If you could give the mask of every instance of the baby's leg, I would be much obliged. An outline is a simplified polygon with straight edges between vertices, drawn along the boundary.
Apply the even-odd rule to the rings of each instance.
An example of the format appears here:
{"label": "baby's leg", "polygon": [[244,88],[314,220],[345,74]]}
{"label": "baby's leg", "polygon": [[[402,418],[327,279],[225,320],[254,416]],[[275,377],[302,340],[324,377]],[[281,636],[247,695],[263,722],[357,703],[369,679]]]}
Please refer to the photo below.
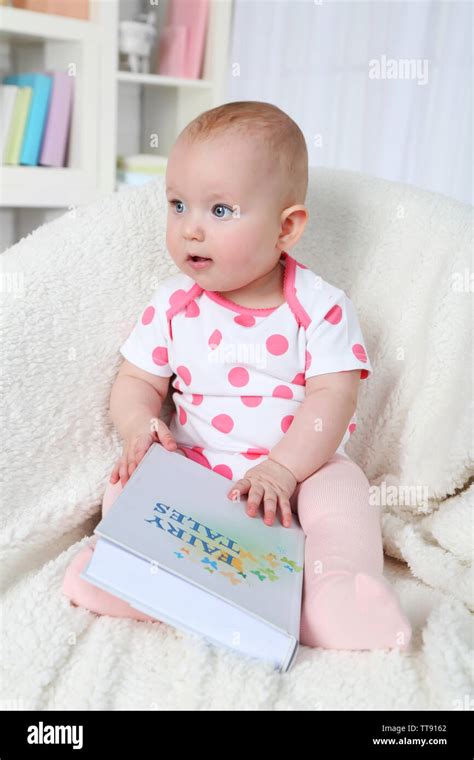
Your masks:
{"label": "baby's leg", "polygon": [[[94,536],[87,546],[75,556],[67,568],[63,582],[62,591],[75,606],[80,606],[98,614],[135,619],[141,621],[152,621],[157,622],[156,618],[151,617],[135,609],[122,599],[80,578],[80,574],[91,559],[98,537]],[[122,490],[120,480],[114,485],[108,482],[102,505],[102,517],[106,514]]]}
{"label": "baby's leg", "polygon": [[298,485],[296,493],[297,510],[300,523],[306,535],[305,548],[305,559],[300,640],[303,645],[335,649],[378,649],[395,648],[406,649],[411,637],[411,627],[401,608],[395,592],[383,576],[383,552],[379,508],[369,504],[369,483],[364,473],[355,462],[340,454],[335,454],[326,464]]}

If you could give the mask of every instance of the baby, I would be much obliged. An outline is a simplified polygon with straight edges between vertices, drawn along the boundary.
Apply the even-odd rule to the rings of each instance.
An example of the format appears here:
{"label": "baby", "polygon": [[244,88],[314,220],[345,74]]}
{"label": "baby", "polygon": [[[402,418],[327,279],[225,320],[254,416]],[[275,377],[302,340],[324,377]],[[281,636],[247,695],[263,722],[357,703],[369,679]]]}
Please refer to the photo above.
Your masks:
{"label": "baby", "polygon": [[[407,649],[412,632],[395,593],[383,576],[383,552],[379,511],[369,503],[369,484],[364,472],[345,454],[344,445],[354,431],[359,382],[372,372],[354,305],[344,291],[326,281],[288,254],[303,234],[309,214],[305,206],[308,178],[308,156],[304,136],[295,122],[279,108],[264,102],[245,101],[226,104],[201,114],[180,133],[169,157],[166,174],[168,206],[166,246],[180,273],[161,282],[120,351],[124,358],[111,392],[110,415],[125,444],[104,495],[103,515],[109,508],[153,442],[189,458],[229,479],[229,500],[247,496],[246,514],[272,525],[276,519],[290,527],[294,511],[306,536],[300,642],[307,646],[340,649]],[[78,578],[93,550],[96,538],[69,565],[62,589],[72,602],[98,613],[153,621],[120,599]],[[158,417],[172,377],[174,410],[169,427]]]}

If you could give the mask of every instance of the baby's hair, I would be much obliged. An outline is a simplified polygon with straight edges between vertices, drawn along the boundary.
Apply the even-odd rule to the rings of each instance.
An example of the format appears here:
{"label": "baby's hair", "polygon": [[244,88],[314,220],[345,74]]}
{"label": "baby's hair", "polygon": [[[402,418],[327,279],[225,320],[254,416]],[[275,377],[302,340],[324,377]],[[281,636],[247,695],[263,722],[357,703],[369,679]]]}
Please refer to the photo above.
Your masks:
{"label": "baby's hair", "polygon": [[219,106],[200,114],[183,129],[179,137],[195,141],[227,133],[232,129],[245,136],[258,139],[267,150],[267,154],[272,161],[278,161],[282,184],[281,201],[285,206],[305,203],[308,184],[308,152],[304,136],[300,128],[290,116],[273,104],[259,101],[236,101]]}

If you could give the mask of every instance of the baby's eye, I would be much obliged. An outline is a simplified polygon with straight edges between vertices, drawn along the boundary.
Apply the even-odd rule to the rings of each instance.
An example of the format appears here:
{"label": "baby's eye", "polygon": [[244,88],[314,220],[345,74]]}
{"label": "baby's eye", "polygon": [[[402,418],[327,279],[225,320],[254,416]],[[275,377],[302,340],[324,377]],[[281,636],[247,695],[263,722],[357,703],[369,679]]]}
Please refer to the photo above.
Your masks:
{"label": "baby's eye", "polygon": [[[183,205],[184,206],[183,202],[179,200],[170,200],[169,202],[171,206],[174,206],[174,208],[177,213],[181,213],[181,211],[180,209]],[[178,210],[178,206],[180,207],[179,209]]]}
{"label": "baby's eye", "polygon": [[216,216],[218,216],[218,218],[225,218],[225,211],[229,211],[232,216],[233,212],[233,209],[226,205],[222,204],[216,204],[213,208],[216,212]]}

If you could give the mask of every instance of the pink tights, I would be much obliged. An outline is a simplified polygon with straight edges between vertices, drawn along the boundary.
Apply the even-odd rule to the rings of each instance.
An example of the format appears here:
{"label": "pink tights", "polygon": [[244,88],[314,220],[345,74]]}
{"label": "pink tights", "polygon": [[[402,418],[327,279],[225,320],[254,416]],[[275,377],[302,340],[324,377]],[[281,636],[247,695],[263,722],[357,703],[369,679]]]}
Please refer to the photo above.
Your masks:
{"label": "pink tights", "polygon": [[[394,591],[383,575],[383,552],[379,508],[369,504],[369,481],[357,464],[344,455],[335,454],[321,468],[298,485],[291,499],[292,510],[297,513],[301,526],[306,536],[300,641],[303,645],[333,649],[363,650],[399,648],[406,651],[411,637],[411,628]],[[91,557],[97,536],[75,557],[66,570],[62,590],[73,604],[84,607],[97,614],[131,618],[142,621],[158,621],[134,608],[117,597],[83,580],[79,576]],[[103,499],[102,516],[107,512],[122,489],[120,481],[114,485],[108,483]]]}

